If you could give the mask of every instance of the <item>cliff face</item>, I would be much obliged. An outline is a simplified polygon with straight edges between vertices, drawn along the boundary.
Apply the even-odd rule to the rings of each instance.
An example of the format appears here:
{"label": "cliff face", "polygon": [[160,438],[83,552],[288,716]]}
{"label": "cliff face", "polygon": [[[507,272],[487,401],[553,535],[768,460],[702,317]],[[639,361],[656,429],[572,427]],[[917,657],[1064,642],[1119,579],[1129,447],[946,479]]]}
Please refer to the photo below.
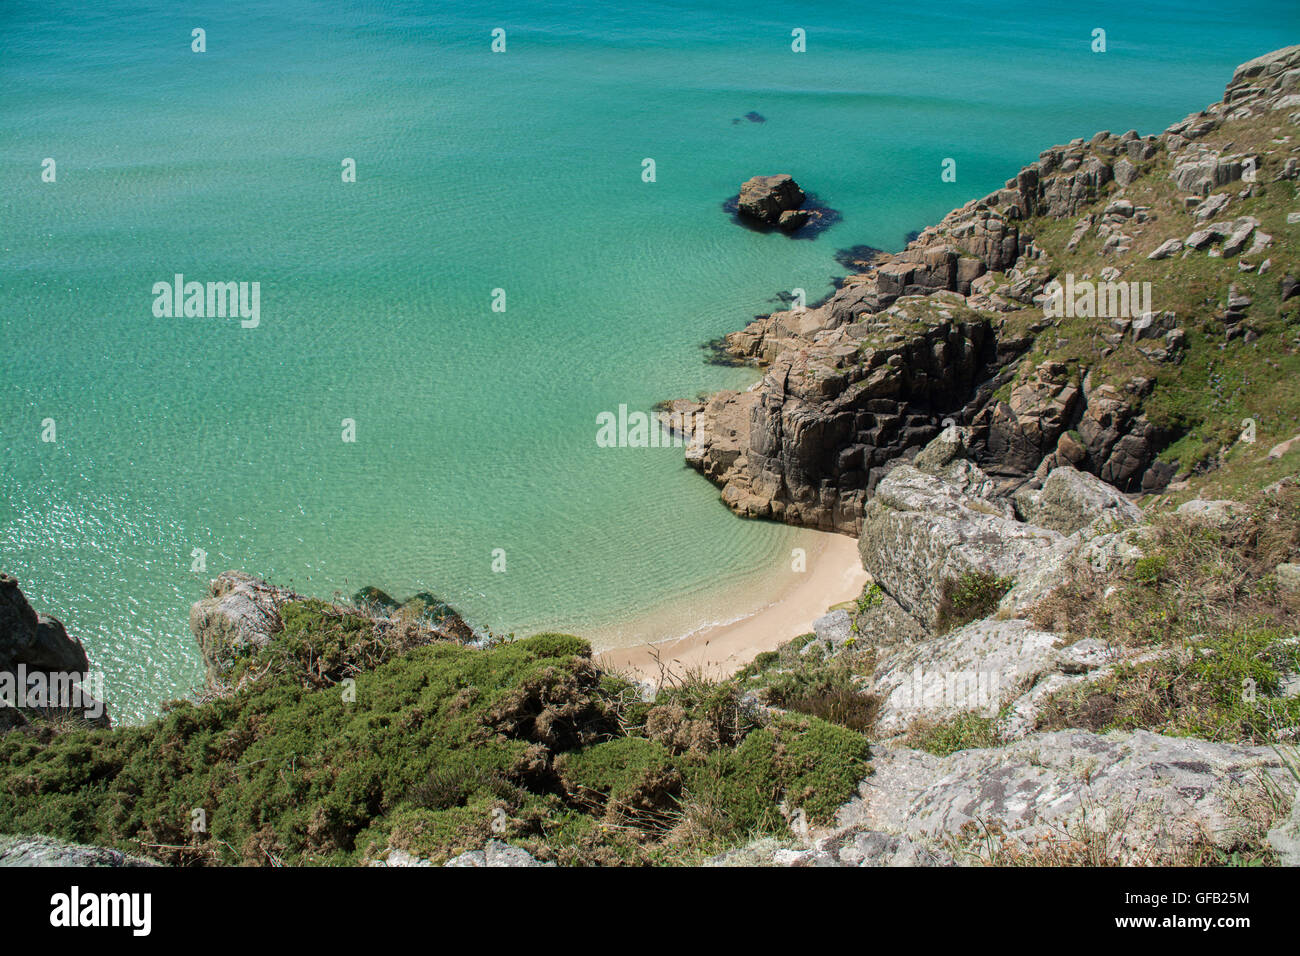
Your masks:
{"label": "cliff face", "polygon": [[[1258,338],[1251,303],[1289,297],[1285,270],[1296,272],[1289,244],[1275,243],[1300,167],[1293,131],[1300,112],[1300,50],[1297,45],[1239,66],[1221,101],[1153,136],[1099,134],[1046,150],[1000,189],[955,210],[897,254],[880,256],[818,308],[772,314],[727,337],[728,351],[767,368],[762,384],[747,393],[719,393],[703,404],[675,403],[675,412],[690,412],[687,462],[721,487],[724,503],[743,515],[857,534],[864,502],[893,463],[912,456],[950,421],[971,427],[971,452],[982,468],[1011,486],[1041,480],[1052,467],[1070,463],[1128,492],[1161,490],[1180,472],[1179,462],[1156,457],[1197,424],[1184,415],[1150,413],[1181,386],[1178,369],[1190,348]],[[1190,321],[1218,326],[1190,336]],[[1053,280],[1065,286],[1052,313]],[[1075,301],[1075,282],[1096,288]]]}
{"label": "cliff face", "polygon": [[994,359],[996,347],[990,325],[983,317],[950,302],[920,321],[911,314],[877,315],[829,330],[810,347],[785,349],[772,361],[761,390],[715,396],[701,412],[686,460],[723,487],[723,499],[735,510],[747,516],[775,518],[797,524],[856,531],[864,499],[890,461],[936,436],[941,414],[962,403]]}

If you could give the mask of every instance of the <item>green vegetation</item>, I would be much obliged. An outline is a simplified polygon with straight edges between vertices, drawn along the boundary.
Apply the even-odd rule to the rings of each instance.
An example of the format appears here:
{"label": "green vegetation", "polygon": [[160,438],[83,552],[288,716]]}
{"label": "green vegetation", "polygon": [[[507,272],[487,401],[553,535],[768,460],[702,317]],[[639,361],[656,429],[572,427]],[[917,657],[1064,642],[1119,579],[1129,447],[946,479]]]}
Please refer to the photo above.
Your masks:
{"label": "green vegetation", "polygon": [[1014,580],[989,573],[972,571],[962,574],[959,578],[946,580],[941,587],[941,595],[936,617],[935,630],[939,635],[994,613],[1001,599],[1014,586]]}
{"label": "green vegetation", "polygon": [[[863,592],[855,601],[857,615],[861,615],[882,604],[884,593],[878,584],[873,582],[865,588]],[[856,620],[852,626],[856,632],[857,626]]]}
{"label": "green vegetation", "polygon": [[789,715],[777,718],[768,726],[752,734],[736,749],[719,751],[691,772],[690,780],[697,792],[705,796],[700,810],[706,819],[725,818],[726,834],[738,841],[751,833],[771,833],[783,830],[776,799],[784,792],[793,806],[802,807],[813,823],[830,823],[836,809],[855,793],[869,754],[867,742],[864,736],[810,717]]}
{"label": "green vegetation", "polygon": [[1300,697],[1284,695],[1283,678],[1300,673],[1300,647],[1295,624],[1300,618],[1300,596],[1279,586],[1275,569],[1300,551],[1300,485],[1290,482],[1259,498],[1252,509],[1219,524],[1166,514],[1132,537],[1144,554],[1130,566],[1101,574],[1080,570],[1032,611],[1036,624],[1078,638],[1089,637],[1146,651],[1150,658],[1118,666],[1105,677],[1058,692],[1043,709],[1041,728],[1079,727],[1100,731],[1141,728],[1204,739],[1263,743],[1287,738],[1300,724]]}
{"label": "green vegetation", "polygon": [[1278,632],[1266,630],[1225,635],[1200,641],[1188,641],[1174,652],[1144,663],[1119,665],[1111,675],[1055,695],[1044,709],[1040,725],[1046,730],[1069,726],[1102,732],[1143,728],[1170,735],[1260,744],[1277,740],[1279,731],[1300,726],[1300,697],[1282,697],[1282,679],[1285,674],[1300,672],[1300,644],[1286,643]]}
{"label": "green vegetation", "polygon": [[[827,660],[822,645],[812,643],[813,634],[782,645],[778,651],[762,654],[735,677],[735,684],[754,693],[766,705],[815,717],[864,734],[870,734],[874,729],[880,706],[878,698],[864,692],[861,683],[874,671],[875,653],[871,650],[860,650],[848,642],[841,652]],[[876,603],[880,600],[877,588]]]}
{"label": "green vegetation", "polygon": [[940,721],[924,719],[915,720],[909,727],[904,740],[907,746],[926,751],[941,757],[945,757],[962,750],[997,746],[1002,742],[996,731],[996,719],[971,712],[965,712]]}
{"label": "green vegetation", "polygon": [[[406,648],[377,637],[368,620],[318,601],[285,606],[282,638],[239,665],[248,678],[236,693],[200,704],[178,701],[153,723],[109,731],[44,727],[0,735],[0,832],[34,832],[141,853],[179,864],[349,864],[373,859],[392,846],[439,862],[497,836],[561,863],[682,862],[765,833],[789,832],[778,806],[803,807],[812,819],[823,820],[853,794],[867,770],[867,738],[810,716],[766,716],[743,708],[735,683],[701,684],[665,691],[655,702],[643,702],[636,688],[594,667],[586,641],[551,633],[479,650],[447,641]],[[200,810],[206,828],[191,828]]]}

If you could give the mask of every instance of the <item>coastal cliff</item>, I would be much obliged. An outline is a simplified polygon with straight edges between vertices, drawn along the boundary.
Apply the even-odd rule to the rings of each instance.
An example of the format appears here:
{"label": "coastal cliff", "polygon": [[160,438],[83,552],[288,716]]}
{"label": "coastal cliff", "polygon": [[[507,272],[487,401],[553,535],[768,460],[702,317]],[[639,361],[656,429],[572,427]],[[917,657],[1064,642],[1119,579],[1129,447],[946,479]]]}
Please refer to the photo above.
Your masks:
{"label": "coastal cliff", "polygon": [[[687,455],[738,513],[853,533],[871,582],[860,595],[722,681],[670,670],[652,687],[600,668],[583,639],[550,632],[515,641],[479,634],[428,593],[399,602],[370,587],[347,602],[323,602],[230,570],[191,609],[190,626],[207,670],[207,686],[143,726],[109,729],[25,711],[0,729],[0,834],[0,862],[515,866],[543,864],[840,865],[1300,865],[1300,436],[1300,298],[1296,298],[1300,103],[1300,46],[1240,66],[1221,102],[1153,137],[1102,134],[1049,150],[995,194],[967,204],[809,310],[769,315],[728,338],[733,352],[767,367],[760,388],[672,406],[696,412]],[[0,671],[21,661],[85,669],[85,651],[3,578]],[[1131,314],[1098,314],[1097,285],[1151,283],[1153,305]]]}
{"label": "coastal cliff", "polygon": [[[766,369],[758,388],[671,406],[688,424],[687,462],[720,487],[723,502],[739,514],[857,535],[865,501],[891,468],[914,455],[950,422],[970,427],[972,458],[1008,489],[1039,481],[1055,464],[1070,463],[1127,492],[1155,492],[1203,470],[1257,409],[1222,391],[1222,382],[1253,373],[1252,394],[1263,395],[1274,357],[1292,345],[1289,298],[1296,294],[1295,188],[1300,169],[1293,129],[1300,110],[1300,47],[1288,47],[1240,66],[1220,101],[1153,136],[1104,132],[1045,150],[996,191],[956,209],[896,254],[880,254],[820,306],[764,316],[726,338],[727,352]],[[1295,433],[1297,402],[1279,409],[1263,402],[1252,440],[1283,440]]]}

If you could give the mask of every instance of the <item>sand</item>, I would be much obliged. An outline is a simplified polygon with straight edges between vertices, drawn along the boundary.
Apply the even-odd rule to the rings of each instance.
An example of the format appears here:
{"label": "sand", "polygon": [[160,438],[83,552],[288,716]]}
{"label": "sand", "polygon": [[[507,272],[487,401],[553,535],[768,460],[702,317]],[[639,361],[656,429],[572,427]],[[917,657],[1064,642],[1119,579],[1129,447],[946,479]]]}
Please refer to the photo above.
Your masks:
{"label": "sand", "polygon": [[826,613],[828,608],[857,597],[870,578],[861,565],[856,538],[826,532],[818,535],[820,547],[808,550],[807,569],[787,589],[773,594],[771,603],[739,621],[705,628],[684,637],[658,643],[606,649],[595,655],[603,667],[636,679],[658,683],[665,672],[674,675],[697,671],[714,678],[727,677],[754,659],[761,652],[772,650],[792,638],[811,631],[813,621]]}

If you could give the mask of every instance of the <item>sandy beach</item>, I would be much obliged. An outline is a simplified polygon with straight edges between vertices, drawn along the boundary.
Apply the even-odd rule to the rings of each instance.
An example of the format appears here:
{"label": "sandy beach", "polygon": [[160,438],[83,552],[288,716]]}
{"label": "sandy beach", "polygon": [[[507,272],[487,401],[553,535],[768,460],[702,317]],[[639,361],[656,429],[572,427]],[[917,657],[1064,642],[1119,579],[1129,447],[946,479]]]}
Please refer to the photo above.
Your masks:
{"label": "sandy beach", "polygon": [[819,534],[819,546],[807,552],[807,570],[786,589],[772,594],[772,602],[742,620],[705,628],[682,638],[601,651],[595,656],[603,666],[637,679],[658,682],[663,670],[673,674],[698,671],[713,677],[727,676],[745,665],[763,651],[772,650],[789,639],[811,631],[813,622],[833,605],[856,598],[870,578],[862,568],[855,538],[831,533]]}

